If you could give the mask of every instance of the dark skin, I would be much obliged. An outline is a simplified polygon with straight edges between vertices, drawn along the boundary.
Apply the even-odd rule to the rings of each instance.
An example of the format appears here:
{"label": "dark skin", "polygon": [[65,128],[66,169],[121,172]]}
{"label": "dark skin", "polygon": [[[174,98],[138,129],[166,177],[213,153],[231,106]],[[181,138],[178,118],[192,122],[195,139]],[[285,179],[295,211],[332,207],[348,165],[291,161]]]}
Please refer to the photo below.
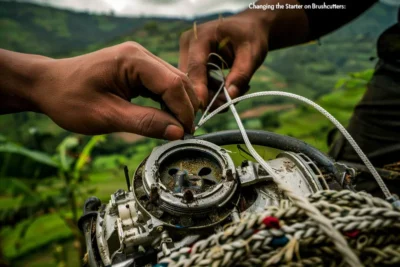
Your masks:
{"label": "dark skin", "polygon": [[[291,46],[309,41],[311,36],[309,21],[306,12],[302,9],[261,10],[257,9],[248,9],[236,15],[227,18],[214,20],[197,26],[196,35],[194,30],[187,31],[181,36],[180,45],[180,54],[179,67],[183,72],[187,72],[193,84],[200,102],[200,106],[203,110],[212,98],[214,90],[210,90],[212,86],[208,84],[207,65],[209,52],[217,53],[227,62],[230,71],[226,78],[226,87],[232,100],[244,94],[248,91],[251,77],[263,62],[268,52],[272,50]],[[337,11],[338,17],[333,21],[329,21],[329,27],[318,36],[312,36],[317,38],[341,26],[371,6],[374,1],[354,1],[347,6],[348,9],[354,8],[353,17],[341,17],[341,11]],[[297,0],[261,0],[255,4],[260,5],[266,4],[273,5],[278,3],[282,5],[289,4],[293,5],[300,4]],[[213,106],[214,109],[226,102],[225,96],[221,92]],[[322,20],[313,23],[326,23],[322,15]],[[325,1],[314,1],[319,4]]]}
{"label": "dark skin", "polygon": [[[90,135],[114,132],[129,132],[151,137],[173,140],[182,138],[185,132],[192,132],[194,117],[198,109],[198,101],[191,83],[186,74],[153,55],[139,44],[132,42],[128,42],[123,44],[107,48],[88,54],[76,57],[64,59],[53,59],[41,56],[17,53],[5,50],[0,51],[0,114],[30,111],[44,113],[60,126],[65,129],[73,132]],[[157,101],[163,101],[172,114],[154,108],[138,106],[130,103],[131,99],[139,96],[150,97]]]}

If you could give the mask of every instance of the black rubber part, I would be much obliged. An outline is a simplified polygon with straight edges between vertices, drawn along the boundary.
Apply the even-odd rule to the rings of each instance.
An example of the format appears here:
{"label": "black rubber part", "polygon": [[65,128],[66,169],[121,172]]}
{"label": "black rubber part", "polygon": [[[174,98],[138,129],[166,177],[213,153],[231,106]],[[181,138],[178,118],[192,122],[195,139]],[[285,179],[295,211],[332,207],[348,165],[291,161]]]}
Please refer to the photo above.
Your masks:
{"label": "black rubber part", "polygon": [[[328,172],[337,173],[337,171],[333,160],[319,150],[308,144],[295,138],[274,133],[266,131],[256,130],[246,130],[246,132],[250,141],[253,145],[257,145],[269,147],[286,151],[291,151],[297,153],[303,153],[313,160],[321,167],[325,168]],[[193,137],[196,139],[204,140],[220,146],[236,144],[243,144],[244,142],[243,138],[239,130],[227,130]]]}
{"label": "black rubber part", "polygon": [[90,197],[85,201],[83,211],[83,215],[79,218],[78,222],[78,226],[81,232],[83,233],[83,226],[85,222],[89,221],[89,219],[93,218],[96,220],[98,212],[98,210],[101,205],[101,200],[96,197]]}
{"label": "black rubber part", "polygon": [[85,239],[86,246],[86,250],[88,254],[88,267],[98,267],[94,254],[95,252],[92,245],[92,232],[91,234],[92,227],[92,223],[96,221],[98,213],[98,210],[101,205],[101,200],[96,197],[90,197],[84,202],[83,214],[78,221],[78,226],[80,230],[83,234]]}

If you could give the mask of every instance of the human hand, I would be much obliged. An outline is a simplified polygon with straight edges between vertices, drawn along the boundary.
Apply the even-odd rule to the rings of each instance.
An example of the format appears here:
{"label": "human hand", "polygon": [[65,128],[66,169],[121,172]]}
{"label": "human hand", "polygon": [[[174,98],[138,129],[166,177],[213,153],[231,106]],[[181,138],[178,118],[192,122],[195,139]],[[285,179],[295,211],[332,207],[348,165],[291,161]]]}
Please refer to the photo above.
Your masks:
{"label": "human hand", "polygon": [[[198,109],[198,101],[188,77],[182,72],[152,54],[137,43],[129,42],[107,48],[88,54],[72,58],[45,61],[42,65],[44,70],[35,84],[31,97],[37,110],[47,115],[62,128],[71,131],[84,134],[99,134],[124,131],[151,137],[173,140],[181,138],[185,132],[192,132],[194,117]],[[174,116],[158,109],[140,106],[130,103],[131,99],[139,96],[149,97],[157,101],[163,101]]]}
{"label": "human hand", "polygon": [[[216,88],[209,76],[207,66],[209,53],[215,53],[221,56],[227,63],[230,71],[226,78],[226,87],[232,99],[245,94],[248,90],[251,77],[264,60],[269,50],[301,43],[307,40],[308,30],[308,22],[304,10],[274,10],[248,9],[238,14],[227,18],[211,21],[197,26],[195,30],[191,30],[182,34],[180,42],[180,51],[179,68],[188,75],[193,83],[195,91],[200,101],[200,105],[203,109],[208,105],[212,98]],[[298,0],[259,0],[255,5],[274,5],[279,3],[299,4]],[[212,106],[213,110],[227,101],[222,92]],[[216,56],[209,60],[215,62]],[[221,62],[216,63],[221,66]]]}
{"label": "human hand", "polygon": [[[201,106],[204,109],[212,98],[214,92],[208,76],[208,70],[207,63],[211,61],[215,61],[216,57],[209,59],[209,53],[216,53],[224,59],[231,69],[226,78],[226,84],[229,94],[232,99],[244,94],[249,88],[248,84],[252,76],[256,70],[262,63],[268,51],[268,36],[267,31],[261,22],[248,16],[239,14],[228,18],[211,21],[198,26],[195,34],[194,30],[187,31],[181,36],[180,45],[180,52],[179,67],[182,71],[187,73],[193,84]],[[214,108],[220,106],[226,101],[222,92],[214,104]],[[221,66],[220,62],[216,63]]]}

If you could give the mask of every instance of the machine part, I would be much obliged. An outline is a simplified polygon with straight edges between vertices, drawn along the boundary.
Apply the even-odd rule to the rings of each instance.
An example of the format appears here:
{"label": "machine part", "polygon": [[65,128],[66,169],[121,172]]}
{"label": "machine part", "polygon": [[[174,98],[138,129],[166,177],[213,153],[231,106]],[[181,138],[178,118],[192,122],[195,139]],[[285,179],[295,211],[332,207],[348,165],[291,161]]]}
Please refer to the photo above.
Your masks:
{"label": "machine part", "polygon": [[[90,197],[85,201],[83,210],[83,214],[79,220],[78,225],[83,234],[84,234],[87,252],[87,263],[89,267],[94,267],[98,266],[98,260],[96,256],[98,254],[97,243],[92,241],[93,231],[94,228],[93,225],[97,216],[97,211],[101,205],[101,201],[95,197]],[[96,249],[93,248],[96,247]]]}
{"label": "machine part", "polygon": [[100,212],[97,217],[96,228],[96,237],[98,249],[101,259],[104,265],[107,266],[111,265],[111,261],[109,253],[108,243],[105,239],[105,235],[104,230],[102,226],[104,223],[104,211],[103,213],[103,217],[101,216],[101,212]]}
{"label": "machine part", "polygon": [[[171,142],[155,148],[151,154],[140,164],[135,173],[131,185],[131,191],[117,190],[111,197],[109,203],[99,208],[95,218],[95,236],[92,249],[98,266],[141,266],[147,264],[156,264],[158,260],[184,247],[189,246],[198,240],[223,230],[225,224],[238,223],[244,215],[265,210],[266,207],[275,206],[290,205],[290,201],[282,193],[272,180],[271,174],[267,172],[257,163],[244,160],[240,166],[235,166],[227,150],[204,140],[189,139]],[[324,178],[334,174],[328,172],[305,154],[283,151],[274,159],[266,162],[283,183],[290,184],[297,194],[304,196],[329,188]]]}
{"label": "machine part", "polygon": [[[399,180],[400,178],[400,172],[396,170],[392,170],[388,168],[389,169],[383,168],[376,168],[377,172],[381,175],[382,178],[388,181],[393,180]],[[369,173],[370,175],[370,172],[367,167],[366,167],[362,164],[345,161],[340,161],[340,163],[342,163],[346,165],[347,166],[355,168],[358,172],[365,173]]]}
{"label": "machine part", "polygon": [[128,191],[132,190],[131,189],[130,187],[131,187],[130,183],[129,172],[128,166],[124,166],[124,171],[127,187]]}
{"label": "machine part", "polygon": [[[149,198],[147,205],[157,203],[156,209],[150,209],[150,213],[157,217],[163,212],[176,216],[201,217],[215,209],[223,208],[231,199],[236,191],[237,183],[235,178],[236,172],[233,162],[226,151],[215,145],[205,141],[192,139],[187,140],[172,142],[155,149],[146,161],[143,172],[141,183],[137,180],[133,184],[135,192],[140,191],[142,187]],[[141,176],[137,172],[135,177]]]}
{"label": "machine part", "polygon": [[[254,130],[246,130],[249,139],[253,145],[257,145],[274,148],[285,151],[289,151],[297,153],[302,153],[313,160],[320,168],[324,168],[327,172],[336,173],[337,171],[335,168],[333,160],[319,150],[308,144],[295,138],[274,133],[266,131]],[[197,139],[207,141],[220,146],[244,143],[243,138],[239,130],[228,130],[196,136],[194,137]]]}

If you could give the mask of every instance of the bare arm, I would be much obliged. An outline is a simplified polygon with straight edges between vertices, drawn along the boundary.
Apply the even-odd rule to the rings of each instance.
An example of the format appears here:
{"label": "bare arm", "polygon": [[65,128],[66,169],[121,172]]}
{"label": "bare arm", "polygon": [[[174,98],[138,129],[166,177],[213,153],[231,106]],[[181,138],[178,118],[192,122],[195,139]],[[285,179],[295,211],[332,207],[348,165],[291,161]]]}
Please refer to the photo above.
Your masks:
{"label": "bare arm", "polygon": [[42,66],[42,64],[52,59],[35,55],[29,55],[8,51],[0,48],[0,114],[4,114],[25,111],[38,111],[32,102],[31,95],[35,86],[35,82],[40,79]]}
{"label": "bare arm", "polygon": [[[76,57],[63,59],[53,59],[41,56],[18,53],[0,49],[0,114],[27,111],[32,111],[44,113],[60,126],[70,131],[85,134],[98,134],[123,131],[135,133],[151,137],[162,138],[173,140],[181,138],[185,131],[191,133],[195,114],[198,108],[198,101],[190,81],[184,73],[158,58],[137,43],[129,42],[123,44],[107,48],[88,54]],[[171,111],[172,115],[158,109],[130,104],[131,99],[139,96],[151,97],[155,101],[162,100]]]}

